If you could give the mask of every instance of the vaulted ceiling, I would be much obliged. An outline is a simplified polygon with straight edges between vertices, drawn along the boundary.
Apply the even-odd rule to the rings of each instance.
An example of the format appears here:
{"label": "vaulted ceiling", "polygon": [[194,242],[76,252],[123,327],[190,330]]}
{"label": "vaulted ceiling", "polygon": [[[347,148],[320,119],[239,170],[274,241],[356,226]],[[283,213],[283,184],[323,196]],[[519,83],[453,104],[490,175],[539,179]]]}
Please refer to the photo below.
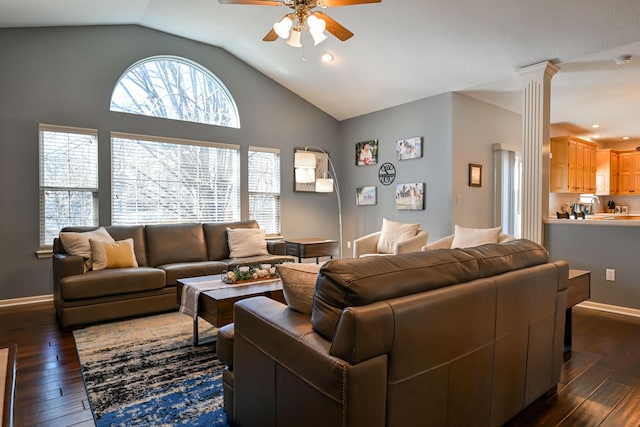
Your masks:
{"label": "vaulted ceiling", "polygon": [[[604,139],[617,140],[623,136],[640,137],[640,0],[383,0],[379,3],[331,8],[322,10],[356,34],[352,39],[342,43],[333,37],[316,47],[307,33],[303,33],[303,48],[292,48],[280,40],[270,43],[261,41],[274,23],[290,10],[282,6],[222,5],[216,0],[46,0],[0,0],[0,27],[136,24],[221,47],[228,51],[339,120],[345,119],[446,92],[459,91],[514,111],[520,111],[520,89],[516,69],[545,60],[551,60],[562,68],[552,81],[552,123],[560,123],[577,132],[593,133],[590,124],[601,123],[599,131]],[[621,55],[633,55],[627,65],[616,65],[613,59]],[[321,52],[332,52],[335,61],[326,65],[320,59]]]}

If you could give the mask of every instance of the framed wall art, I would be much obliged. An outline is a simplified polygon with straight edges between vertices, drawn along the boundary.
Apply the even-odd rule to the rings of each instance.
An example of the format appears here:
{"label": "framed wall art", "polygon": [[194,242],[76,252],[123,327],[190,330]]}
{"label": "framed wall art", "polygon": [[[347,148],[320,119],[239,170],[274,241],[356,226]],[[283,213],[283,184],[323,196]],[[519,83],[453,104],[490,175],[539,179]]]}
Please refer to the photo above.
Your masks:
{"label": "framed wall art", "polygon": [[482,183],[482,165],[476,164],[469,164],[469,186],[474,187],[481,187]]}
{"label": "framed wall art", "polygon": [[367,141],[356,143],[355,150],[355,160],[357,166],[364,166],[373,165],[377,164],[378,156],[378,140],[371,140]]}
{"label": "framed wall art", "polygon": [[[316,180],[324,176],[328,176],[329,164],[329,157],[328,153],[318,150],[310,148],[306,149],[300,147],[294,148],[294,160],[295,158],[295,153],[304,151],[313,152],[316,157],[315,178],[313,182],[297,182],[294,175],[294,191],[301,192],[316,192]],[[294,174],[296,173],[294,163]]]}
{"label": "framed wall art", "polygon": [[396,152],[398,160],[402,160],[413,159],[422,157],[423,153],[422,148],[422,137],[413,137],[411,138],[401,139],[396,142]]}
{"label": "framed wall art", "polygon": [[376,205],[377,201],[377,186],[365,186],[363,187],[356,187],[356,205],[359,206]]}
{"label": "framed wall art", "polygon": [[396,195],[395,199],[396,209],[401,210],[421,210],[425,209],[425,183],[408,183],[404,184],[396,184]]}

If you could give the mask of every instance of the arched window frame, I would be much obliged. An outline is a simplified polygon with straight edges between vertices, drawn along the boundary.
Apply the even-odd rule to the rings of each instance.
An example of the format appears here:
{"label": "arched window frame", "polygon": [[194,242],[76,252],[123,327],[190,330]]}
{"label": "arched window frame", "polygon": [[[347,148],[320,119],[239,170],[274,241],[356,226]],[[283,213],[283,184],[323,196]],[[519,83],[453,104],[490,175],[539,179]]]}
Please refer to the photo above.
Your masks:
{"label": "arched window frame", "polygon": [[[236,128],[240,128],[240,121],[237,107],[232,95],[219,78],[209,70],[201,65],[181,57],[166,55],[145,58],[131,65],[119,78],[112,93],[110,107],[112,111],[200,123]],[[187,93],[183,83],[183,74],[175,74],[172,82],[166,78],[157,80],[164,83],[163,87],[157,85],[146,72],[147,82],[143,82],[139,79],[130,77],[134,72],[134,77],[138,77],[144,74],[135,74],[140,67],[146,67],[150,64],[165,61],[174,62],[181,66],[189,66],[191,77],[191,84],[188,88],[191,92]],[[194,94],[194,79],[200,74],[208,85],[216,89],[204,95]],[[133,105],[125,106],[116,98],[122,90],[127,94]],[[192,109],[190,116],[184,109],[188,104]],[[128,78],[130,82],[135,82],[133,86],[129,87],[125,84]],[[141,93],[131,93],[137,88]],[[196,85],[203,83],[203,81],[195,81]],[[165,93],[158,93],[159,88]],[[186,105],[182,101],[189,101]],[[219,109],[214,107],[220,105]],[[201,104],[206,104],[204,108]]]}

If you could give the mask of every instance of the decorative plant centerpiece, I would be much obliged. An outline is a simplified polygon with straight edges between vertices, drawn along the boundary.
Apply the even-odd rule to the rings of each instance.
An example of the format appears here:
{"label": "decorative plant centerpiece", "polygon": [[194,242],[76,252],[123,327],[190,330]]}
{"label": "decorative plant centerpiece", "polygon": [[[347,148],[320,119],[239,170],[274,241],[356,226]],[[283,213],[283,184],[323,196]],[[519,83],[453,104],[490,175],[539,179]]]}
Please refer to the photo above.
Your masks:
{"label": "decorative plant centerpiece", "polygon": [[261,265],[239,266],[230,271],[224,272],[222,280],[226,283],[234,283],[251,281],[266,280],[278,277],[275,266],[263,264]]}

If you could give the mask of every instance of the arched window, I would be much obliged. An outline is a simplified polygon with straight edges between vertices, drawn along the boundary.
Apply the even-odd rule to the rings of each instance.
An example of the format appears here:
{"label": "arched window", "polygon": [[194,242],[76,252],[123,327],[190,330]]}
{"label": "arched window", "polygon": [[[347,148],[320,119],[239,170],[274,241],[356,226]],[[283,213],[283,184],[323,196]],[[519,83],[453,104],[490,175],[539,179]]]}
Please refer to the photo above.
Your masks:
{"label": "arched window", "polygon": [[157,56],[144,59],[132,65],[122,76],[116,85],[112,94],[110,110],[114,111],[230,127],[239,128],[240,124],[236,105],[230,93],[221,81],[212,73],[202,66],[183,58],[168,56]]}

